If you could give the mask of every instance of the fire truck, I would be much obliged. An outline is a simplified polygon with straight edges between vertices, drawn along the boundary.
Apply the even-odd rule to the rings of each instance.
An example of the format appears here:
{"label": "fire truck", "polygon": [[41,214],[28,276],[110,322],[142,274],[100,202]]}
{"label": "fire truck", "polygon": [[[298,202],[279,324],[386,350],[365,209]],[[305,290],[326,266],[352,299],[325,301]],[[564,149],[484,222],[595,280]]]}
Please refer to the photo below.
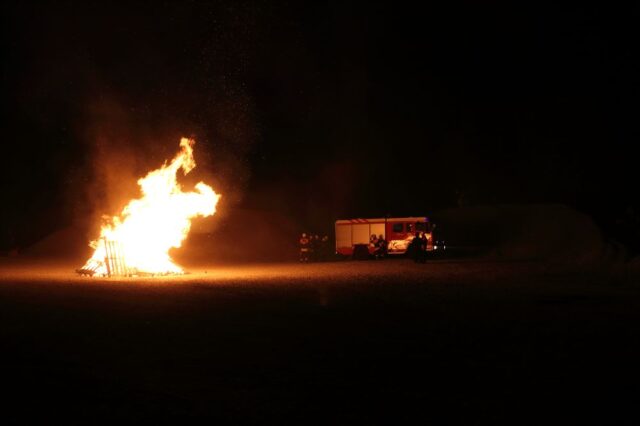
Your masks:
{"label": "fire truck", "polygon": [[352,256],[357,247],[367,246],[371,255],[375,249],[370,242],[373,235],[377,237],[381,234],[388,243],[388,255],[398,255],[406,253],[409,245],[417,232],[425,232],[427,237],[427,251],[434,251],[433,230],[436,226],[426,217],[395,217],[393,218],[355,219],[337,220],[335,224],[335,231],[336,253],[346,256]]}

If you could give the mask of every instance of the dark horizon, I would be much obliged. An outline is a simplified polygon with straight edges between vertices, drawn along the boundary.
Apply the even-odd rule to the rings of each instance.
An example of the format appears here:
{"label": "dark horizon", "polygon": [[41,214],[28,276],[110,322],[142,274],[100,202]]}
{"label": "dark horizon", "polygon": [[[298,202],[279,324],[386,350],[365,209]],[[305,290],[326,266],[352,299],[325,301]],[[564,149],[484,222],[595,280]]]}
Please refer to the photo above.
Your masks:
{"label": "dark horizon", "polygon": [[5,153],[2,180],[2,249],[23,246],[80,217],[103,214],[135,190],[135,179],[174,155],[180,135],[196,137],[197,174],[224,195],[225,208],[267,209],[293,218],[300,224],[322,224],[338,217],[426,213],[463,204],[562,203],[593,216],[608,231],[626,214],[637,218],[640,207],[632,143],[638,141],[637,112],[639,57],[636,47],[638,8],[503,5],[499,3],[426,6],[422,9],[339,2],[316,4],[261,1],[197,4],[143,2],[123,5],[95,2],[51,4],[3,3],[3,85]]}

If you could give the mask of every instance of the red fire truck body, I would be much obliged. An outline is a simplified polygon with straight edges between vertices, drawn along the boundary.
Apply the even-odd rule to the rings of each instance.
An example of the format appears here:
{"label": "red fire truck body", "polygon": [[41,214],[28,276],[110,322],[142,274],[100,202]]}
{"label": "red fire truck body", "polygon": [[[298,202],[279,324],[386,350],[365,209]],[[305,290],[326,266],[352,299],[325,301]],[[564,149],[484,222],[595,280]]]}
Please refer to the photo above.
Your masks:
{"label": "red fire truck body", "polygon": [[352,219],[337,220],[335,224],[335,231],[336,253],[348,256],[353,255],[356,245],[367,245],[371,254],[375,248],[370,244],[372,235],[377,237],[381,234],[388,243],[388,255],[405,254],[411,241],[415,236],[417,232],[425,232],[427,236],[427,251],[433,251],[432,224],[427,217],[403,217],[397,218]]}

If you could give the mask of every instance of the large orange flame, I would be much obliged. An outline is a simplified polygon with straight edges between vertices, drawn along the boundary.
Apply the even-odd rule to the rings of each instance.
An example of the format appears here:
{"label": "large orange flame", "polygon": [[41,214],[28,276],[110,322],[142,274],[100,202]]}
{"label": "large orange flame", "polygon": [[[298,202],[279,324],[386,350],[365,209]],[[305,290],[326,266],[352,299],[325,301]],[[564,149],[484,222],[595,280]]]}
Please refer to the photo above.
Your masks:
{"label": "large orange flame", "polygon": [[197,216],[210,216],[214,214],[220,195],[215,193],[211,187],[202,182],[196,183],[194,192],[182,192],[176,174],[181,169],[186,176],[196,165],[193,156],[194,139],[181,138],[180,151],[171,162],[149,173],[138,181],[142,194],[140,198],[131,200],[118,216],[108,218],[101,229],[100,238],[90,244],[95,251],[83,269],[90,269],[99,275],[111,275],[108,258],[110,249],[117,246],[118,255],[121,265],[120,274],[124,270],[127,274],[144,273],[158,274],[169,273],[182,273],[182,269],[171,260],[168,250],[180,247],[191,227],[191,219]]}

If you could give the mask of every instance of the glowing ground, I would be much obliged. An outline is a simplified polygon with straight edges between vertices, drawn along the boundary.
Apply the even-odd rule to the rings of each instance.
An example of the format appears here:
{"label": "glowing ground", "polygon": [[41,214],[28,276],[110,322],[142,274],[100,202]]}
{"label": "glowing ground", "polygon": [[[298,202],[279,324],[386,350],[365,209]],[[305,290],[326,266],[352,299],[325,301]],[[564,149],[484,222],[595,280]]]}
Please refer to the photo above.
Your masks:
{"label": "glowing ground", "polygon": [[540,264],[442,260],[419,266],[406,260],[312,264],[187,265],[187,276],[140,279],[98,279],[76,276],[74,263],[3,259],[0,263],[0,339],[3,345],[5,387],[11,390],[2,417],[21,424],[41,417],[49,421],[106,422],[214,420],[263,423],[271,421],[374,423],[386,419],[407,424],[417,417],[454,423],[492,423],[497,421],[521,424],[583,420],[621,421],[635,417],[640,375],[636,367],[640,354],[640,293],[634,284],[612,284],[603,277]]}

